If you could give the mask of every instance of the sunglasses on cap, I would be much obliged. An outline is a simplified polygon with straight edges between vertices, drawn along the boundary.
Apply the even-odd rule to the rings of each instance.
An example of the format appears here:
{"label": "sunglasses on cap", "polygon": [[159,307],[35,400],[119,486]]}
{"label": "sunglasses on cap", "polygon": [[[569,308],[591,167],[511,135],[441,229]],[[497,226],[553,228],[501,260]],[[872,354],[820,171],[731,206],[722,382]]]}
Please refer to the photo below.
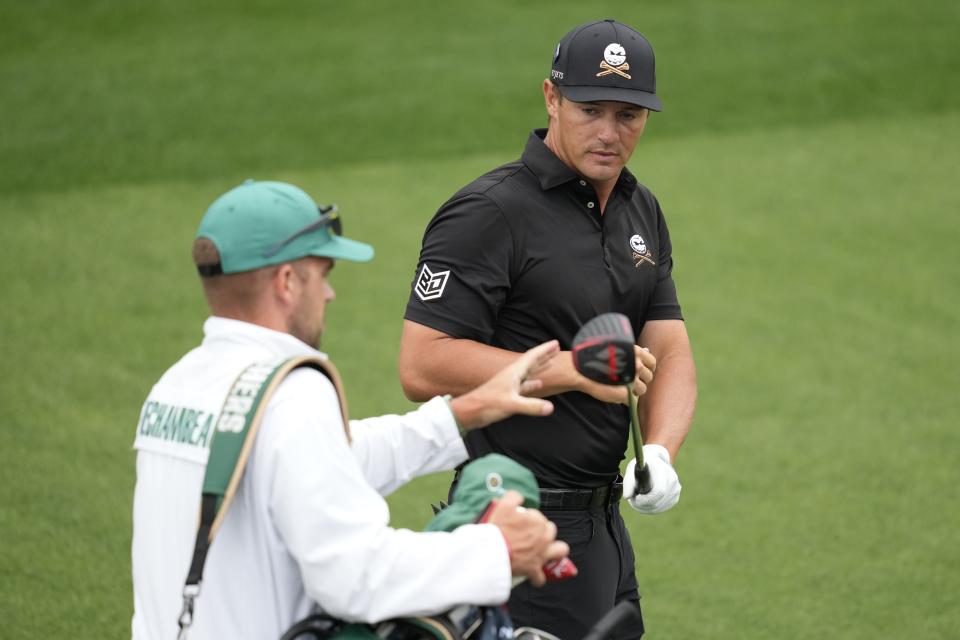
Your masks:
{"label": "sunglasses on cap", "polygon": [[342,236],[342,221],[336,204],[332,204],[326,207],[319,206],[320,217],[292,234],[286,238],[267,248],[261,256],[265,258],[269,258],[277,254],[286,246],[298,238],[302,236],[324,227],[329,227],[331,233],[337,236]]}

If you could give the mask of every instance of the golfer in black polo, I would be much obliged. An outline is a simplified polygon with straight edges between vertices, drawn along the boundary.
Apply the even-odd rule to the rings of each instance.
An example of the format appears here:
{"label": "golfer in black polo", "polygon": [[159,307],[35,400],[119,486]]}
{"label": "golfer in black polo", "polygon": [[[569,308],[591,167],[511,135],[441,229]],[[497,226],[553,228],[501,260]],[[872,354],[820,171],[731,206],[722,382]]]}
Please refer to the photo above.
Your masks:
{"label": "golfer in black polo", "polygon": [[[655,197],[625,168],[651,111],[662,109],[655,91],[654,54],[643,35],[610,19],[578,26],[564,37],[554,53],[551,77],[542,84],[550,127],[533,131],[519,160],[490,171],[459,191],[439,209],[427,228],[405,318],[400,357],[400,376],[407,396],[414,400],[471,389],[530,347],[554,337],[567,349],[581,324],[604,312],[620,312],[629,317],[637,333],[637,391],[645,441],[644,457],[652,472],[653,488],[649,494],[633,495],[632,471],[622,485],[617,474],[628,441],[629,419],[625,389],[595,384],[576,373],[569,356],[555,358],[539,394],[551,396],[556,408],[551,419],[510,418],[466,438],[472,458],[492,452],[506,454],[534,471],[542,490],[542,509],[559,527],[558,537],[568,542],[580,575],[537,590],[517,586],[508,606],[516,624],[541,628],[567,640],[582,638],[593,624],[619,601],[639,601],[632,546],[618,509],[621,494],[640,513],[660,513],[678,501],[681,486],[672,464],[692,421],[696,393],[695,368],[672,276],[672,247],[663,214]],[[637,638],[644,632],[641,616],[618,637]]]}

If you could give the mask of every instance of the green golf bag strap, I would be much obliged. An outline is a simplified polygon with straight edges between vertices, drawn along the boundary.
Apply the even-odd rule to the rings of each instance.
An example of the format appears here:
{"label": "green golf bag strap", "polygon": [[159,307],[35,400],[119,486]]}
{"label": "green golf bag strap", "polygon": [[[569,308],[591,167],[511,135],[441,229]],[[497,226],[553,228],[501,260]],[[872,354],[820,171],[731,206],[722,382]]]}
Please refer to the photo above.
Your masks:
{"label": "green golf bag strap", "polygon": [[194,601],[199,593],[206,556],[212,541],[223,521],[241,480],[265,411],[270,399],[284,378],[295,369],[302,367],[314,368],[329,378],[337,393],[346,437],[350,441],[347,405],[339,373],[329,360],[319,356],[300,356],[280,362],[254,363],[245,368],[231,386],[219,416],[211,445],[203,483],[199,523],[193,556],[183,592],[184,605],[179,620],[180,631],[179,638],[185,638],[186,631],[192,622]]}

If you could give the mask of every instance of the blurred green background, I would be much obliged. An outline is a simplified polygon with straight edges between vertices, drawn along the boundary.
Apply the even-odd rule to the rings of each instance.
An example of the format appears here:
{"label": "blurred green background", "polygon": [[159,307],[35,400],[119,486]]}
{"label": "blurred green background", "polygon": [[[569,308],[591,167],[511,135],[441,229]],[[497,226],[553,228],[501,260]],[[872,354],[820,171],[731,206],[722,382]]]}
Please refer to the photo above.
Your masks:
{"label": "blurred green background", "polygon": [[[659,197],[671,228],[679,289],[699,369],[700,398],[694,427],[676,464],[685,487],[679,507],[652,519],[629,511],[650,638],[956,638],[960,632],[960,508],[958,504],[960,271],[956,261],[960,205],[960,3],[944,1],[891,2],[753,0],[648,2],[289,2],[0,0],[0,287],[0,637],[128,638],[132,607],[129,555],[134,426],[142,401],[158,374],[199,341],[206,311],[190,261],[190,243],[200,217],[213,198],[248,177],[293,181],[321,200],[340,203],[348,234],[377,245],[373,264],[337,266],[325,348],[342,368],[354,417],[407,410],[395,373],[401,320],[424,226],[440,203],[480,172],[518,156],[529,129],[545,122],[540,89],[555,43],[572,25],[612,16],[641,30],[655,45],[664,113],[653,115],[630,167]],[[443,475],[417,481],[390,498],[395,525],[420,528],[449,480]]]}

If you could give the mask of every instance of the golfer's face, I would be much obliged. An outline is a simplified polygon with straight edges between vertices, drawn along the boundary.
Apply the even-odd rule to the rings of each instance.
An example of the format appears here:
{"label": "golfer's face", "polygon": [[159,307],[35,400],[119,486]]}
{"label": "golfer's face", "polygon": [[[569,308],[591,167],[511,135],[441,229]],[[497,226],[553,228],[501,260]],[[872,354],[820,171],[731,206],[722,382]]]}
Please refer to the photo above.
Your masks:
{"label": "golfer's face", "polygon": [[579,103],[564,99],[554,101],[548,108],[552,117],[551,133],[557,146],[556,152],[560,158],[577,173],[595,183],[615,181],[630,158],[644,128],[648,113],[646,109],[625,103],[608,101]]}

